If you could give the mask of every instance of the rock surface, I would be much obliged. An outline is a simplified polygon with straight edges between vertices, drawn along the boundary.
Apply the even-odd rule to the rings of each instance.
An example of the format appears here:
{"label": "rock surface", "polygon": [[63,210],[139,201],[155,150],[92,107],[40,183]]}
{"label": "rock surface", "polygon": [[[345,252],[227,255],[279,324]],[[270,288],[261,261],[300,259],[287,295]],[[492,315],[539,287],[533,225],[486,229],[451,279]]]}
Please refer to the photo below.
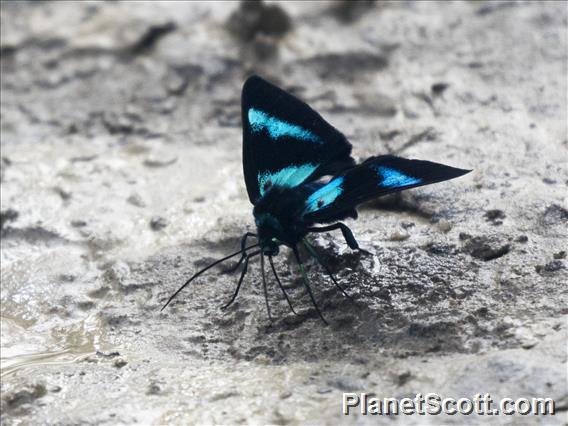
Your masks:
{"label": "rock surface", "polygon": [[[325,423],[422,424],[486,422],[477,416],[343,417],[341,411],[342,392],[368,392],[384,398],[435,392],[444,398],[490,393],[493,398],[550,397],[557,401],[556,417],[523,416],[522,423],[565,424],[568,404],[566,353],[568,301],[566,248],[568,215],[567,124],[567,9],[562,2],[357,3],[291,2],[242,8],[238,3],[114,2],[1,2],[2,267],[1,272],[2,355],[1,424],[153,423]],[[245,77],[255,71],[305,99],[351,139],[357,159],[388,152],[475,170],[465,177],[367,204],[350,226],[371,258],[352,253],[336,233],[315,237],[315,245],[355,301],[344,298],[312,262],[308,267],[316,296],[331,326],[323,326],[306,297],[291,255],[283,250],[276,263],[299,315],[291,313],[276,286],[269,291],[275,321],[267,320],[258,266],[253,265],[236,303],[225,312],[218,309],[233,293],[236,277],[220,273],[206,274],[162,313],[159,308],[185,278],[212,260],[237,249],[241,233],[254,228],[241,167],[240,89]],[[501,424],[519,422],[519,417],[489,418]]]}

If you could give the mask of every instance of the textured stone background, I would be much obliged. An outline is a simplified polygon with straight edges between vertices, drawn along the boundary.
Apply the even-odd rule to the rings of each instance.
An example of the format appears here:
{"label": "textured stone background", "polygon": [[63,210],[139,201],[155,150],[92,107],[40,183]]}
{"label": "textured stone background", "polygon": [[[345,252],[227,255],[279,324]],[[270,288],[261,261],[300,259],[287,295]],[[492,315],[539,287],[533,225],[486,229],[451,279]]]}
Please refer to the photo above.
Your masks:
{"label": "textured stone background", "polygon": [[[565,424],[568,405],[566,366],[568,176],[567,165],[567,6],[562,2],[355,3],[299,2],[239,7],[239,3],[21,2],[1,4],[2,277],[2,424],[73,423],[385,423],[423,424],[483,422]],[[464,178],[415,190],[361,207],[359,220],[350,223],[362,246],[375,254],[370,259],[350,252],[336,233],[315,238],[315,244],[356,301],[346,300],[312,262],[308,265],[317,297],[331,325],[324,328],[308,301],[289,253],[282,253],[277,263],[300,315],[290,313],[276,286],[270,295],[276,321],[267,321],[257,265],[253,266],[237,302],[226,313],[218,309],[232,294],[237,277],[215,273],[202,277],[162,314],[159,306],[194,270],[236,248],[240,234],[254,227],[241,171],[240,89],[245,77],[255,71],[302,97],[350,138],[357,158],[389,152],[475,170]],[[341,396],[344,391],[367,391],[382,397],[400,397],[429,392],[456,398],[482,393],[500,397],[554,397],[559,411],[555,417],[341,417]]]}

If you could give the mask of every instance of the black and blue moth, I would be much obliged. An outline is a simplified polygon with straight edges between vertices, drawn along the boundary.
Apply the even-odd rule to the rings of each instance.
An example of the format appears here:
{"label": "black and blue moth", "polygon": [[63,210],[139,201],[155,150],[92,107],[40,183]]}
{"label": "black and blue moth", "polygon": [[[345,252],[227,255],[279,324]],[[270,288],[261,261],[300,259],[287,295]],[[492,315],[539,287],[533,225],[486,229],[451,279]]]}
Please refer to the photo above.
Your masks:
{"label": "black and blue moth", "polygon": [[[273,260],[282,246],[289,247],[297,260],[305,288],[319,316],[325,321],[316,303],[298,251],[299,244],[325,269],[336,286],[345,293],[306,238],[307,234],[340,230],[350,249],[361,250],[350,229],[340,221],[346,218],[357,218],[356,206],[371,199],[403,190],[456,178],[470,171],[427,161],[411,160],[389,155],[372,157],[357,165],[351,155],[352,147],[343,134],[328,123],[304,102],[258,76],[252,76],[245,82],[242,93],[243,153],[243,168],[248,197],[253,205],[256,233],[246,233],[241,239],[241,250],[217,261],[198,272],[173,294],[164,307],[195,278],[214,266],[235,256],[241,256],[233,271],[243,266],[235,292],[225,308],[235,300],[247,271],[250,258],[260,256],[264,292],[268,314],[270,318],[265,271],[265,256],[269,261],[272,272],[291,309],[295,312],[278,276]],[[249,238],[256,239],[256,243],[247,245]]]}

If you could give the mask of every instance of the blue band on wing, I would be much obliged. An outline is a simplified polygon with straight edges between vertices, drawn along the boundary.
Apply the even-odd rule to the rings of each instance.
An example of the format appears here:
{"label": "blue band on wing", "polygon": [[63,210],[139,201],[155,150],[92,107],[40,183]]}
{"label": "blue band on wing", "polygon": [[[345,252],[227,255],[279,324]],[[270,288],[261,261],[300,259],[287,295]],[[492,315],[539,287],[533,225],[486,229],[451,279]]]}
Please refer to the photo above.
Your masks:
{"label": "blue band on wing", "polygon": [[275,172],[269,172],[267,171],[258,173],[258,183],[261,196],[264,196],[265,190],[272,186],[291,187],[295,187],[303,183],[319,166],[309,163],[298,166],[292,165]]}
{"label": "blue band on wing", "polygon": [[248,118],[252,132],[259,132],[263,129],[266,129],[272,139],[277,139],[283,136],[295,138],[316,143],[321,144],[322,140],[312,132],[299,126],[290,123],[279,119],[254,108],[250,108],[248,111]]}
{"label": "blue band on wing", "polygon": [[304,213],[311,213],[326,207],[335,201],[340,196],[343,191],[342,184],[345,178],[339,177],[332,180],[309,196],[306,202]]}
{"label": "blue band on wing", "polygon": [[401,187],[414,185],[422,182],[422,179],[412,177],[405,174],[397,170],[388,167],[380,166],[376,168],[381,178],[379,185],[385,187]]}

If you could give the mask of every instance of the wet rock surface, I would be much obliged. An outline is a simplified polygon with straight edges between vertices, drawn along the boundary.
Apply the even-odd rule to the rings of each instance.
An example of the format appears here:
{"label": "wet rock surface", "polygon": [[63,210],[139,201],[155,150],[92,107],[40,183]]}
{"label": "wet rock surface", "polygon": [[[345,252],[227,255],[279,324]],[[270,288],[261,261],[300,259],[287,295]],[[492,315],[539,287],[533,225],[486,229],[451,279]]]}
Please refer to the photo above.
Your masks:
{"label": "wet rock surface", "polygon": [[[368,1],[259,4],[142,2],[133,8],[126,2],[3,2],[1,6],[2,261],[1,278],[2,349],[1,424],[238,423],[479,423],[477,416],[377,418],[341,415],[342,392],[369,392],[381,397],[400,397],[432,392],[455,398],[489,392],[495,398],[554,397],[560,410],[555,417],[522,417],[527,423],[564,424],[567,403],[566,350],[568,303],[566,252],[568,211],[567,194],[566,7],[560,2],[383,3]],[[163,312],[160,307],[189,276],[212,261],[238,249],[240,236],[254,225],[241,174],[240,88],[245,77],[257,72],[303,98],[348,136],[358,159],[386,153],[435,161],[474,170],[460,179],[391,196],[360,207],[358,220],[348,223],[369,257],[348,250],[339,232],[313,237],[314,246],[353,300],[345,298],[315,263],[307,260],[307,271],[321,308],[330,325],[324,326],[306,295],[292,255],[283,249],[275,264],[298,316],[291,312],[275,282],[270,282],[269,296],[274,321],[267,320],[259,266],[252,263],[237,301],[226,310],[219,309],[232,296],[238,276],[222,273],[222,267],[199,278]],[[499,423],[515,423],[519,417],[498,417]]]}

